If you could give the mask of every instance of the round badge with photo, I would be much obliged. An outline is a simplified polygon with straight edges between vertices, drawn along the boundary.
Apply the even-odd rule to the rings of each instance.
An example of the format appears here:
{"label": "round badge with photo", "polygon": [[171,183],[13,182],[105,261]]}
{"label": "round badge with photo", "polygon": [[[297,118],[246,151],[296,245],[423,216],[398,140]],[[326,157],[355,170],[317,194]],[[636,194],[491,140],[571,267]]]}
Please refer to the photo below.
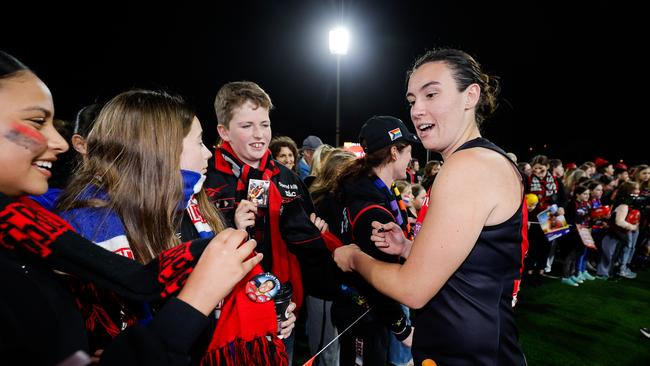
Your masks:
{"label": "round badge with photo", "polygon": [[272,300],[278,292],[280,290],[281,284],[278,278],[271,273],[267,272],[255,276],[246,284],[246,293],[249,299],[253,301],[263,303]]}

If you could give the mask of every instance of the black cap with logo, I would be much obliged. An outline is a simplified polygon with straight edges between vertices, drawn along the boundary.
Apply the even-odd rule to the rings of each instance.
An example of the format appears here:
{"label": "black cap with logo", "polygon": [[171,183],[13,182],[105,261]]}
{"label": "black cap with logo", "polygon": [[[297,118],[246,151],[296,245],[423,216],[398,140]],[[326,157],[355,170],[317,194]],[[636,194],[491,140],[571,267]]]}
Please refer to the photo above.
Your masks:
{"label": "black cap with logo", "polygon": [[374,116],[367,120],[360,130],[359,140],[361,145],[366,153],[372,153],[392,144],[403,141],[412,145],[421,143],[417,136],[409,131],[401,120],[395,117],[389,116]]}

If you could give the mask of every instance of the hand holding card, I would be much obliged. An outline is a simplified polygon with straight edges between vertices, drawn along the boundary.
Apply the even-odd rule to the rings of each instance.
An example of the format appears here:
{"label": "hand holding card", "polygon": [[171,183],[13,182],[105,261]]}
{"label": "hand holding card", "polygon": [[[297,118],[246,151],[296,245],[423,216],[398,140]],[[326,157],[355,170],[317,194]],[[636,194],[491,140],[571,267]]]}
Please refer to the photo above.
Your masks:
{"label": "hand holding card", "polygon": [[258,207],[268,207],[268,197],[269,193],[270,181],[266,180],[250,179],[248,187],[248,200],[254,203]]}

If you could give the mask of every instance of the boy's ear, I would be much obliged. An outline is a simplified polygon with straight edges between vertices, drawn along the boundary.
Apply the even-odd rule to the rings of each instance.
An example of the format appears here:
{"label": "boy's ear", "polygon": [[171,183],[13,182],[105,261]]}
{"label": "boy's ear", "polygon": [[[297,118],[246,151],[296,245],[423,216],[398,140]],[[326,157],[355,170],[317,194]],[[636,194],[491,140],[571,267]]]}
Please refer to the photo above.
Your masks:
{"label": "boy's ear", "polygon": [[224,125],[222,124],[218,124],[217,129],[219,135],[223,141],[227,141],[228,142],[230,141],[229,136],[229,132],[228,128]]}

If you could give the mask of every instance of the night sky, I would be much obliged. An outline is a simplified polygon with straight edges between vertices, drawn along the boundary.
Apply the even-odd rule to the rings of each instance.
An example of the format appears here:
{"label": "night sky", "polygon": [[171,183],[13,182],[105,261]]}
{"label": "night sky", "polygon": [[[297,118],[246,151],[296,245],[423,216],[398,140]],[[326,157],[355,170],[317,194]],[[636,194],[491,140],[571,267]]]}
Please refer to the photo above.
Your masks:
{"label": "night sky", "polygon": [[[361,124],[372,115],[387,114],[398,116],[411,127],[405,97],[405,73],[416,57],[433,47],[457,47],[475,56],[487,72],[501,77],[502,91],[499,111],[483,127],[484,136],[526,160],[539,153],[579,163],[602,156],[611,161],[622,159],[629,163],[648,163],[647,137],[648,71],[647,49],[647,19],[640,5],[626,5],[621,1],[584,1],[582,5],[567,1],[520,1],[509,4],[486,4],[494,2],[408,1],[275,1],[268,0],[194,5],[185,0],[170,6],[112,2],[83,5],[55,5],[3,8],[3,20],[0,24],[0,47],[28,64],[53,90],[57,117],[71,121],[80,107],[95,101],[106,101],[117,93],[134,87],[164,89],[184,95],[196,108],[208,143],[216,138],[216,119],[212,105],[217,91],[226,81],[254,80],[269,93],[276,107],[271,116],[274,135],[290,135],[299,145],[308,134],[318,134],[326,143],[335,144],[336,58],[328,52],[328,31],[340,22],[351,31],[350,53],[341,60],[341,132],[343,141],[356,141]],[[424,159],[423,148],[415,154]]]}

